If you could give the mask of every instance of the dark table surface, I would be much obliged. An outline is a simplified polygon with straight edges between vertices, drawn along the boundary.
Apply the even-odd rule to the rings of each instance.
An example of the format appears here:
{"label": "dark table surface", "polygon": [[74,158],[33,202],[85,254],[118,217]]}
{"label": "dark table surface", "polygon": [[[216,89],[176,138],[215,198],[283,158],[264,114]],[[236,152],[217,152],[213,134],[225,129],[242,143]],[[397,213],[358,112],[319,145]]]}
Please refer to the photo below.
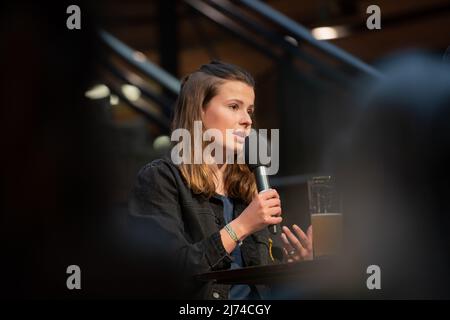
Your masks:
{"label": "dark table surface", "polygon": [[322,258],[317,260],[295,262],[271,265],[248,267],[231,270],[217,271],[196,275],[197,279],[204,281],[214,281],[221,284],[277,284],[288,283],[294,280],[299,282],[303,279],[307,280],[317,276],[323,273],[329,273],[333,268],[333,259]]}

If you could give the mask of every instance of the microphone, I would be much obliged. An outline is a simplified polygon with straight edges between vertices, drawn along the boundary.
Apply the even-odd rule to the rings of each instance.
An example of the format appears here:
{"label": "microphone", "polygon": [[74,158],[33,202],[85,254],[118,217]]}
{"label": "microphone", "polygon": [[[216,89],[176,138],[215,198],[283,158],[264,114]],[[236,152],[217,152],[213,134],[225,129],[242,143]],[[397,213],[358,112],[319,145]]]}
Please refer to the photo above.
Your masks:
{"label": "microphone", "polygon": [[[247,166],[254,174],[256,182],[258,193],[270,189],[270,185],[268,176],[266,172],[267,166],[268,164],[262,164],[260,160],[260,150],[266,156],[270,150],[266,139],[255,131],[251,130],[253,131],[245,139],[244,150],[245,162]],[[268,228],[272,234],[277,234],[277,225],[270,225]],[[250,142],[252,142],[257,146],[252,149],[257,151],[256,154],[250,154]]]}

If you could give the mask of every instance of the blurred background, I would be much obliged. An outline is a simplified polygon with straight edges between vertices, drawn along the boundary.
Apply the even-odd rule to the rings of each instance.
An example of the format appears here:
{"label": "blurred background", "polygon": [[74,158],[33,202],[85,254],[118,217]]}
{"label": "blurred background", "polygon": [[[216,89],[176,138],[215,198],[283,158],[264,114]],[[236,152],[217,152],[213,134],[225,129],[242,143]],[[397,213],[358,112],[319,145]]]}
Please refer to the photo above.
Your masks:
{"label": "blurred background", "polygon": [[347,0],[309,1],[280,0],[276,1],[155,1],[107,2],[100,11],[104,59],[100,68],[101,75],[96,88],[110,93],[103,99],[118,135],[116,140],[121,156],[119,161],[121,178],[115,199],[126,202],[129,187],[138,169],[150,159],[161,155],[169,141],[168,128],[171,112],[179,86],[178,80],[214,58],[242,66],[254,75],[256,82],[256,126],[260,128],[280,128],[280,172],[271,182],[282,192],[287,223],[296,222],[307,228],[308,221],[305,180],[310,176],[327,170],[325,161],[331,161],[332,154],[323,159],[329,144],[348,127],[357,107],[350,99],[364,85],[354,80],[361,76],[376,78],[381,75],[372,65],[382,58],[402,50],[419,49],[442,56],[449,44],[450,24],[450,2],[442,0],[388,1],[376,2],[381,10],[381,30],[368,30],[366,22],[370,15],[366,11],[372,2]]}
{"label": "blurred background", "polygon": [[[239,65],[254,75],[256,82],[256,124],[258,128],[280,129],[280,172],[270,180],[281,194],[286,224],[297,223],[305,229],[309,224],[306,181],[311,176],[330,172],[341,154],[335,148],[335,142],[345,135],[355,120],[364,97],[358,96],[371,81],[381,81],[385,75],[377,66],[388,56],[417,49],[442,61],[450,42],[450,0],[382,0],[375,3],[381,8],[381,29],[369,30],[366,25],[368,5],[376,4],[365,0],[270,0],[266,1],[192,0],[112,0],[93,3],[81,2],[51,4],[20,2],[2,4],[2,117],[3,238],[9,262],[3,266],[8,277],[9,297],[152,297],[161,292],[147,288],[142,277],[149,265],[156,269],[154,255],[145,251],[145,231],[133,232],[136,239],[129,240],[129,229],[126,221],[128,196],[139,168],[168,151],[170,139],[169,124],[182,77],[214,59]],[[65,286],[65,266],[77,262],[89,271],[85,276],[96,284],[78,293],[68,292]],[[81,30],[68,30],[66,7],[75,3],[81,8]],[[167,297],[173,293],[167,284]]]}

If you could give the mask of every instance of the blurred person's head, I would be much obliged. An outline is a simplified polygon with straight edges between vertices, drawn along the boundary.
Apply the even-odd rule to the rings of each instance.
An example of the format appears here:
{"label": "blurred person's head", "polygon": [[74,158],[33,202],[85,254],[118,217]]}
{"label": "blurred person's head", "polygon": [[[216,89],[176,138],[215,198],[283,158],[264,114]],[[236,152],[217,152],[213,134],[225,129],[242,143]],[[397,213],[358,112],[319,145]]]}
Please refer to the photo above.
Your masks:
{"label": "blurred person's head", "polygon": [[[384,297],[396,298],[449,296],[450,289],[446,288],[448,277],[446,273],[449,266],[449,246],[450,208],[447,200],[450,189],[449,157],[450,139],[450,67],[438,59],[423,55],[403,55],[387,61],[380,66],[386,78],[367,85],[367,90],[357,97],[356,103],[362,105],[357,120],[348,138],[347,145],[340,150],[342,155],[338,168],[338,180],[342,183],[346,232],[346,262],[355,268],[348,268],[348,278],[359,281],[369,277],[365,273],[368,266],[374,264],[381,268],[382,289],[376,293]],[[365,287],[365,281],[354,285],[363,292],[370,293]]]}

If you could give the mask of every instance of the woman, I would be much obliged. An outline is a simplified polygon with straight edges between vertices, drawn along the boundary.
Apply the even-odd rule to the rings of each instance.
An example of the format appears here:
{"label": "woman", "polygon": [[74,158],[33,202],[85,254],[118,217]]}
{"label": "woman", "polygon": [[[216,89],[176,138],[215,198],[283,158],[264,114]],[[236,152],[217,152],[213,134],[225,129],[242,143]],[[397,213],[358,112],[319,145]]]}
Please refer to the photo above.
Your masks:
{"label": "woman", "polygon": [[[176,165],[170,157],[150,162],[140,170],[130,203],[131,214],[151,219],[158,228],[168,235],[171,250],[176,254],[176,263],[194,279],[191,275],[211,271],[274,263],[284,259],[281,248],[274,247],[272,237],[267,228],[269,225],[282,223],[280,198],[276,190],[271,189],[258,195],[253,175],[245,165],[204,161],[198,164],[184,163]],[[234,65],[213,61],[183,79],[171,129],[185,129],[193,135],[195,121],[201,121],[203,131],[213,129],[222,134],[223,155],[230,150],[236,155],[243,147],[244,137],[250,133],[254,109],[254,80],[248,72]],[[237,299],[264,298],[266,293],[265,288],[242,285],[231,286],[193,281],[185,281],[186,288],[195,298],[218,299]],[[298,227],[293,229],[298,238],[288,228],[283,227],[284,254],[290,253],[289,262],[311,257],[311,228],[306,236]],[[226,134],[228,129],[232,134]]]}

